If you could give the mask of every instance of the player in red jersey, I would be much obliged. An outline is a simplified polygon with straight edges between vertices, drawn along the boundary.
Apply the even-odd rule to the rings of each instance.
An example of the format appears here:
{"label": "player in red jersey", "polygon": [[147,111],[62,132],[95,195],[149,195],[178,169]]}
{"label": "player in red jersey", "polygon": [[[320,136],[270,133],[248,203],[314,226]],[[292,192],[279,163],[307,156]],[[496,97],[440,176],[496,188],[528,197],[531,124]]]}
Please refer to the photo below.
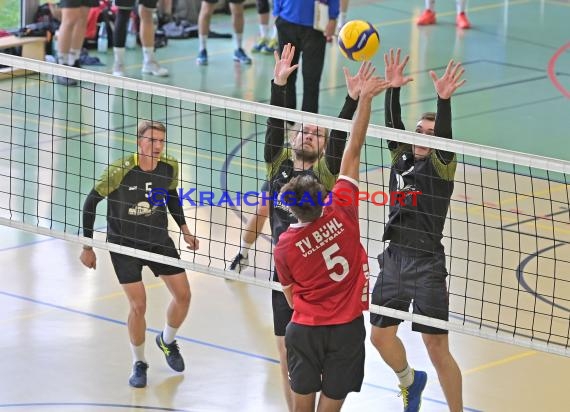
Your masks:
{"label": "player in red jersey", "polygon": [[[274,259],[285,296],[293,311],[293,317],[286,329],[285,340],[291,389],[294,393],[293,402],[295,411],[315,411],[316,392],[322,391],[317,410],[339,411],[348,393],[360,390],[363,381],[365,352],[364,343],[366,333],[362,312],[368,308],[368,260],[366,252],[360,243],[360,233],[357,201],[360,155],[369,122],[373,98],[389,87],[389,83],[378,77],[369,77],[362,85],[356,118],[353,123],[351,137],[343,154],[338,182],[333,187],[331,198],[327,200],[325,187],[312,175],[297,176],[284,186],[281,192],[284,201],[300,222],[292,225],[282,234],[274,251]],[[345,195],[345,200],[341,200],[334,193],[341,189]],[[346,191],[351,193],[353,198],[346,202]]]}

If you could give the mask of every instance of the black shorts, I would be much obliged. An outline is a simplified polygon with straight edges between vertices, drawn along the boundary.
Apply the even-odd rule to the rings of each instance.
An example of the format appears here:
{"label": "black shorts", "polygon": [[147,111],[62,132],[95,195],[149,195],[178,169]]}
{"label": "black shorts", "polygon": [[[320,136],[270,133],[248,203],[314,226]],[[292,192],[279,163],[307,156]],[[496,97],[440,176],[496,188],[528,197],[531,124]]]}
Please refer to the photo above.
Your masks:
{"label": "black shorts", "polygon": [[[185,272],[184,269],[158,262],[143,259],[113,252],[110,252],[112,263],[120,284],[127,284],[142,281],[142,267],[147,265],[156,277],[163,275],[167,276]],[[160,244],[147,246],[143,248],[139,246],[138,248],[145,251],[179,259],[181,258],[171,238],[169,238]],[[123,246],[131,246],[124,243]]]}
{"label": "black shorts", "polygon": [[121,9],[132,9],[138,2],[138,4],[150,9],[156,9],[157,7],[158,0],[114,0],[114,5]]}
{"label": "black shorts", "polygon": [[290,385],[293,392],[304,395],[320,391],[328,397],[334,400],[342,400],[351,392],[359,392],[363,383],[365,356],[365,340],[366,334],[363,315],[346,324],[325,326],[309,326],[297,324],[292,322],[288,325],[285,337]]}
{"label": "black shorts", "polygon": [[[411,301],[413,301],[413,313],[416,314],[447,321],[449,317],[449,303],[446,280],[447,276],[444,254],[415,253],[409,249],[390,244],[382,255],[381,270],[373,290],[371,303],[380,306],[408,312]],[[370,321],[373,326],[384,327],[398,325],[402,320],[376,314],[370,312]],[[412,330],[423,333],[432,334],[447,334],[448,331],[420,324],[412,323]]]}
{"label": "black shorts", "polygon": [[270,11],[269,0],[257,0],[256,5],[258,14],[262,14],[269,13]]}
{"label": "black shorts", "polygon": [[71,8],[88,7],[90,8],[99,6],[99,1],[97,0],[60,0],[59,4],[59,8]]}
{"label": "black shorts", "polygon": [[286,328],[291,320],[293,312],[286,299],[284,293],[278,291],[272,290],[272,306],[273,314],[274,332],[275,336],[285,336],[286,332]]}

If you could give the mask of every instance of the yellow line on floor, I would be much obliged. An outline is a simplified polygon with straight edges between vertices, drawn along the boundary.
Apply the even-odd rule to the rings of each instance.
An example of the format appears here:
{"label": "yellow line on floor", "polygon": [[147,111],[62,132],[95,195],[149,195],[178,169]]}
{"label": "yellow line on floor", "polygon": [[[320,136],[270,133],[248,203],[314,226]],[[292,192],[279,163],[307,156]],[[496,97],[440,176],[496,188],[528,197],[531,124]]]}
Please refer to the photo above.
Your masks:
{"label": "yellow line on floor", "polygon": [[[484,5],[472,7],[470,5],[467,10],[469,14],[476,12],[492,9],[499,8],[505,8],[505,1],[491,4]],[[522,5],[526,4],[531,3],[531,0],[515,0],[508,2],[508,7],[518,5]],[[455,15],[457,11],[453,10],[448,12],[442,13],[436,13],[439,15]]]}
{"label": "yellow line on floor", "polygon": [[538,354],[540,352],[534,351],[527,351],[495,361],[483,364],[477,367],[466,370],[462,372],[462,375],[465,376],[503,365],[510,363]]}
{"label": "yellow line on floor", "polygon": [[[90,300],[89,302],[96,302],[100,301],[113,299],[120,296],[125,296],[124,291],[120,290],[122,291],[119,291],[104,295]],[[149,290],[164,286],[164,284],[162,281],[158,282],[157,282],[149,284],[145,284],[145,290]]]}

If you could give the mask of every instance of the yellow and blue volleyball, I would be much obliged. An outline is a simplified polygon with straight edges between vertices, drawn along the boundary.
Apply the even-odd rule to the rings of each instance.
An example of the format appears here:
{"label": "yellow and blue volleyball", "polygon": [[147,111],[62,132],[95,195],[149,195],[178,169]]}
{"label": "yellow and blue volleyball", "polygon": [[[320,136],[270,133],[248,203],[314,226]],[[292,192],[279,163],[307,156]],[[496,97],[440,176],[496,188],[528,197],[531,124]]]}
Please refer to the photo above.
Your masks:
{"label": "yellow and blue volleyball", "polygon": [[378,50],[380,43],[380,39],[379,34],[372,24],[362,20],[352,20],[343,25],[339,33],[338,38],[339,47],[344,56],[351,60],[358,61],[370,60]]}

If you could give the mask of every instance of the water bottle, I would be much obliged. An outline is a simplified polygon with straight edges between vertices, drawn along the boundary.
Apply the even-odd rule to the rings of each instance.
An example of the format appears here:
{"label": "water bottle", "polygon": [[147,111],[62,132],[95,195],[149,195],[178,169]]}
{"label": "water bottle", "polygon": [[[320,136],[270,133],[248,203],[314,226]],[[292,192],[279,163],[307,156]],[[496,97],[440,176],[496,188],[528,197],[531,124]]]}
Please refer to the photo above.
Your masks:
{"label": "water bottle", "polygon": [[134,20],[132,14],[129,20],[129,21],[126,40],[125,47],[128,49],[132,49],[136,47],[137,39],[137,33],[135,29],[135,25]]}
{"label": "water bottle", "polygon": [[98,34],[98,41],[97,45],[98,45],[97,49],[99,53],[106,53],[108,49],[108,42],[107,31],[106,26],[104,22],[101,22]]}

